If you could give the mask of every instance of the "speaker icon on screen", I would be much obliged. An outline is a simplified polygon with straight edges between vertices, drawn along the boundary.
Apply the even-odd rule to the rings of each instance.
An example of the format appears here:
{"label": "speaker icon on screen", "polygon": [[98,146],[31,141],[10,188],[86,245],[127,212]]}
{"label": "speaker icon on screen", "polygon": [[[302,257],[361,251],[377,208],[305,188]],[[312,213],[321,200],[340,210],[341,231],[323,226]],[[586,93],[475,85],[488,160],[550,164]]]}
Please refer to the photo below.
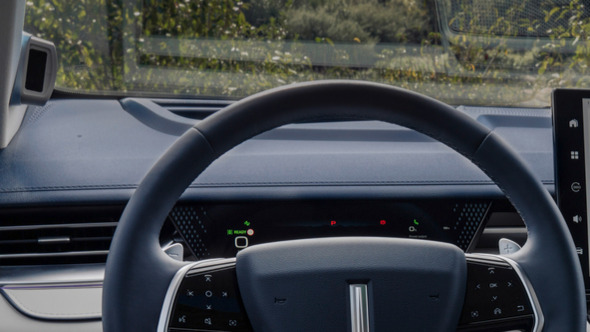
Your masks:
{"label": "speaker icon on screen", "polygon": [[574,215],[572,219],[574,223],[580,223],[582,221],[582,217],[579,215]]}

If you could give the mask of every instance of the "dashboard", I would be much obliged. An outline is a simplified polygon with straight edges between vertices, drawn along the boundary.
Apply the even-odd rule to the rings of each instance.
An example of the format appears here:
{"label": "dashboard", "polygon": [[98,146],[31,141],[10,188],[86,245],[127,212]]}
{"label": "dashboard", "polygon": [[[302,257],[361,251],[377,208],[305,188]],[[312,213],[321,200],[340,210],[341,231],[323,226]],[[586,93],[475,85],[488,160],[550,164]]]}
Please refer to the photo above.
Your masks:
{"label": "dashboard", "polygon": [[[256,244],[283,240],[354,235],[413,238],[453,243],[466,252],[497,253],[499,238],[510,238],[522,245],[526,240],[526,230],[518,214],[491,180],[467,160],[443,145],[406,128],[374,121],[335,121],[320,123],[301,123],[282,127],[243,143],[213,163],[185,192],[169,216],[160,238],[163,249],[175,244],[181,244],[183,260],[195,260],[235,256],[237,251]],[[204,116],[230,103],[222,100],[164,100],[158,99],[94,100],[56,99],[41,107],[29,107],[20,131],[9,147],[0,152],[0,167],[4,175],[0,181],[0,248],[0,282],[5,303],[0,310],[15,323],[12,330],[39,330],[49,323],[61,323],[59,330],[100,330],[100,314],[87,315],[67,305],[76,297],[78,306],[100,311],[100,289],[109,242],[125,203],[151,165],[184,130]],[[468,107],[460,106],[460,110],[497,132],[518,150],[550,192],[555,193],[551,112],[546,109]],[[32,307],[48,297],[52,297],[51,305]],[[20,241],[17,248],[8,238]],[[40,291],[49,287],[56,292]]]}

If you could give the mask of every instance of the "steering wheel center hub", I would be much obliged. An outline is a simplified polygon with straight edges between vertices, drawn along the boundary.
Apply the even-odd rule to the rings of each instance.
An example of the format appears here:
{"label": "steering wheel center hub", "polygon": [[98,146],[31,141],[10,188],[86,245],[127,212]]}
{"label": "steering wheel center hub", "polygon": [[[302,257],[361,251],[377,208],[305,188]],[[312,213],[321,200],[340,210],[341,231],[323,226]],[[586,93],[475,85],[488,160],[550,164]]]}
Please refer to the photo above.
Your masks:
{"label": "steering wheel center hub", "polygon": [[278,331],[289,325],[290,330],[303,330],[347,331],[352,325],[352,331],[366,331],[365,327],[371,326],[371,330],[386,330],[394,324],[401,330],[454,331],[464,298],[466,275],[466,265],[464,253],[454,246],[437,242],[403,239],[353,237],[301,240],[272,243],[248,248],[239,253],[236,264],[237,277],[243,301],[255,331]]}

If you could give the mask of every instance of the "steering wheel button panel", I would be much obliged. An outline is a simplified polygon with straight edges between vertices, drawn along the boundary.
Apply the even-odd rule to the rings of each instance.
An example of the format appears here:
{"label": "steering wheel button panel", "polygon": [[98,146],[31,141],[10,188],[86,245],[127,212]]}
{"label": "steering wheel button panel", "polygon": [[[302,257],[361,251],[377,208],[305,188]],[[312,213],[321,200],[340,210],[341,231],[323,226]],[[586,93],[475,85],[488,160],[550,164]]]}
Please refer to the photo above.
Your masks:
{"label": "steering wheel button panel", "polygon": [[167,331],[251,331],[250,324],[245,314],[237,285],[235,268],[232,260],[216,260],[194,265],[185,272],[183,277],[177,285],[176,294],[171,310],[170,318]]}
{"label": "steering wheel button panel", "polygon": [[497,256],[469,255],[467,259],[467,286],[464,306],[460,321],[460,330],[471,331],[477,331],[483,328],[488,331],[498,328],[518,328],[528,331],[532,331],[535,325],[539,325],[536,313],[531,299],[533,295],[527,290],[526,281],[521,278],[515,265],[511,265],[508,261]]}

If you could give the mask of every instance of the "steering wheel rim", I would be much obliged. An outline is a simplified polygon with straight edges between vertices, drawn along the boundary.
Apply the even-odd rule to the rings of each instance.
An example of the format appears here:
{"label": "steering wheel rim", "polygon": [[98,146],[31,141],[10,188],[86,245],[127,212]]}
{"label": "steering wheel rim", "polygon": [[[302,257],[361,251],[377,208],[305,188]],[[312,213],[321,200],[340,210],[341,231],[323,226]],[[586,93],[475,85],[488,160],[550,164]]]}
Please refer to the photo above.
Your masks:
{"label": "steering wheel rim", "polygon": [[184,264],[170,258],[162,252],[158,240],[160,230],[168,214],[182,193],[202,171],[216,159],[235,146],[256,135],[279,126],[301,121],[319,121],[335,117],[363,120],[379,120],[405,126],[427,135],[445,144],[469,159],[490,177],[506,195],[522,216],[527,226],[528,240],[520,251],[510,256],[526,274],[535,292],[546,318],[544,331],[586,331],[586,313],[585,292],[581,269],[569,231],[553,199],[518,154],[492,131],[468,116],[437,100],[406,90],[382,84],[356,81],[318,81],[284,86],[251,96],[233,104],[198,123],[179,138],[160,158],[144,178],[127,205],[114,235],[107,261],[103,291],[103,331],[147,331],[156,329],[162,304],[170,281]]}

